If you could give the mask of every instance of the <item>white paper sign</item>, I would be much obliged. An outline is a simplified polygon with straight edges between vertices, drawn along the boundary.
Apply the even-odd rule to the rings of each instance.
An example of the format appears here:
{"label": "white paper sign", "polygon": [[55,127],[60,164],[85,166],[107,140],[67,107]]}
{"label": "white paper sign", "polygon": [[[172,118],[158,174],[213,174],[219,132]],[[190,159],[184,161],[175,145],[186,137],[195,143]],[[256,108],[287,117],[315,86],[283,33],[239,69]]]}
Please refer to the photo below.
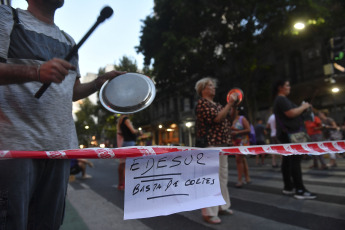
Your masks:
{"label": "white paper sign", "polygon": [[126,165],[125,192],[124,219],[131,219],[144,218],[164,215],[168,215],[179,212],[187,211],[225,204],[225,202],[221,194],[218,172],[219,168],[219,151],[215,150],[206,150],[192,150],[162,154],[163,155],[145,156],[137,158],[126,158]]}

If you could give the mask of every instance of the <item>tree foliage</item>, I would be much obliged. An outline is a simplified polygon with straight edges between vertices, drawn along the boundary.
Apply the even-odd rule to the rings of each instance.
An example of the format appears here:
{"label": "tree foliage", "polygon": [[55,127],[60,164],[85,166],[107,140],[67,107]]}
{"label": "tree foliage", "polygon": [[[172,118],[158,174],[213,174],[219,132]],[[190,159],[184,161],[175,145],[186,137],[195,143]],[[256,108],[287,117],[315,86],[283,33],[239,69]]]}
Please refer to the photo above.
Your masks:
{"label": "tree foliage", "polygon": [[92,138],[92,136],[97,135],[97,126],[95,120],[96,116],[94,116],[96,111],[96,106],[93,104],[91,102],[87,97],[86,99],[82,100],[79,101],[80,109],[79,111],[75,113],[76,119],[75,124],[78,136],[78,138],[79,144],[83,144],[85,146],[89,146]]}
{"label": "tree foliage", "polygon": [[141,38],[137,51],[144,55],[145,66],[153,64],[157,87],[168,93],[178,91],[184,94],[190,94],[197,79],[207,76],[216,77],[220,81],[218,92],[224,101],[226,92],[234,86],[241,87],[244,91],[247,99],[247,105],[254,108],[258,93],[264,97],[268,97],[267,88],[263,89],[257,86],[269,87],[266,80],[274,77],[274,70],[269,60],[271,52],[279,46],[279,50],[289,45],[289,41],[297,32],[291,29],[295,20],[303,20],[310,25],[304,39],[309,39],[318,34],[326,34],[330,37],[334,29],[341,25],[344,12],[344,0],[271,0],[267,1],[247,0],[234,0],[230,1],[222,0],[155,0],[154,14],[145,18]]}
{"label": "tree foliage", "polygon": [[[119,114],[114,114],[108,110],[104,109],[99,100],[98,100],[97,104],[96,113],[98,120],[98,135],[99,133],[98,139],[104,140],[106,142],[115,145],[116,135],[116,125]],[[119,61],[119,62],[114,64],[115,70],[136,73],[140,72],[138,68],[135,60],[130,58],[124,55]],[[139,123],[143,120],[143,115],[144,111],[134,115],[132,120],[135,125]],[[148,66],[144,70],[144,74],[149,74],[153,72]],[[99,70],[99,75],[103,74],[105,71],[104,67]]]}
{"label": "tree foliage", "polygon": [[[116,142],[116,125],[119,114],[114,114],[104,108],[98,99],[97,105],[92,104],[90,100],[87,98],[79,101],[80,106],[80,110],[75,113],[76,119],[75,123],[78,135],[79,143],[89,147],[93,135],[100,144],[100,142],[115,146]],[[121,71],[132,72],[139,72],[136,61],[124,55],[119,61],[117,65],[115,62],[114,66],[115,70]],[[139,123],[143,120],[147,119],[147,115],[144,111],[134,115],[133,118],[133,123]],[[145,75],[152,74],[152,70],[148,67],[145,67],[143,71]],[[105,68],[100,68],[98,75],[101,75],[105,73]],[[88,125],[88,129],[84,128]]]}

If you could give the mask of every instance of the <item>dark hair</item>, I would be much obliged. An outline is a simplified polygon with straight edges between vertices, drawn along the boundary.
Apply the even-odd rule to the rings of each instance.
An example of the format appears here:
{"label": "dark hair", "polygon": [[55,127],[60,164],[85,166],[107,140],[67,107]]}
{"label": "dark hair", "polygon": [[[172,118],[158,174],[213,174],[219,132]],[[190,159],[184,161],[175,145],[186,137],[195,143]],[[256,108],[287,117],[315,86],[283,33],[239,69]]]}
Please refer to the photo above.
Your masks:
{"label": "dark hair", "polygon": [[273,98],[274,98],[278,95],[279,87],[283,87],[285,83],[289,81],[290,80],[284,79],[280,79],[276,81],[273,86],[272,91]]}
{"label": "dark hair", "polygon": [[247,112],[245,108],[243,107],[245,106],[241,106],[237,107],[237,109],[239,113],[239,115],[247,117]]}
{"label": "dark hair", "polygon": [[243,116],[247,119],[250,124],[252,123],[250,119],[249,118],[247,110],[244,106],[239,106],[238,108],[237,106],[238,114],[239,116]]}

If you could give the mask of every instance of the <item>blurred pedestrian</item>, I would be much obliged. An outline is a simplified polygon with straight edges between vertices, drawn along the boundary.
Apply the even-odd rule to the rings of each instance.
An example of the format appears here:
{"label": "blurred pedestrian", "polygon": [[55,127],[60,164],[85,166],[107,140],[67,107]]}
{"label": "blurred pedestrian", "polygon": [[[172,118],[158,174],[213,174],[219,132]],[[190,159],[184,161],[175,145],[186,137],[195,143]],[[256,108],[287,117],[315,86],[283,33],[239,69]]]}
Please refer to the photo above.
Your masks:
{"label": "blurred pedestrian", "polygon": [[[340,129],[337,125],[333,118],[329,117],[329,113],[327,109],[319,111],[319,116],[322,122],[322,129],[324,140],[327,141],[341,140],[342,139],[342,135]],[[329,167],[335,167],[337,166],[336,161],[336,154],[334,153],[329,153],[330,159],[328,166]]]}
{"label": "blurred pedestrian", "polygon": [[124,140],[120,126],[120,123],[119,122],[121,118],[122,120],[121,116],[121,114],[117,121],[116,130],[116,138],[117,148],[119,148],[123,146],[123,142]]}
{"label": "blurred pedestrian", "polygon": [[[256,145],[265,145],[266,143],[266,135],[267,133],[265,127],[263,123],[263,119],[261,118],[257,118],[256,121],[255,129],[256,141]],[[256,155],[256,165],[264,165],[265,154],[258,154],[260,155]],[[260,163],[260,159],[261,157],[261,161]]]}
{"label": "blurred pedestrian", "polygon": [[[318,142],[323,141],[322,127],[322,123],[320,118],[319,118],[316,113],[313,117],[313,120],[306,120],[305,123],[306,130],[311,139],[312,142]],[[312,156],[313,160],[313,164],[309,167],[317,169],[319,168],[318,163],[318,161],[320,161],[321,167],[321,169],[328,169],[328,168],[324,160],[323,155],[314,155]]]}
{"label": "blurred pedestrian", "polygon": [[[270,144],[279,144],[279,141],[276,135],[276,122],[274,113],[272,113],[269,117],[266,125],[266,129],[270,130]],[[274,168],[278,168],[279,166],[276,159],[279,157],[281,161],[282,157],[281,155],[273,154],[272,155],[272,167]]]}
{"label": "blurred pedestrian", "polygon": [[[130,116],[126,114],[122,114],[118,120],[118,127],[120,128],[120,132],[123,138],[122,147],[136,146],[136,140],[137,136],[141,134],[140,130],[134,128],[132,123],[129,117]],[[120,159],[120,163],[118,167],[119,179],[119,183],[117,188],[120,190],[124,190],[125,186],[125,159]],[[121,139],[120,142],[121,144]]]}
{"label": "blurred pedestrian", "polygon": [[[120,190],[124,190],[125,180],[125,163],[126,159],[124,158],[119,158],[118,161],[119,161],[118,172],[118,179],[119,181],[117,186],[116,187]],[[119,148],[123,146],[123,142],[124,140],[121,129],[120,124],[120,119],[122,123],[122,120],[123,116],[121,115],[118,119],[117,125],[116,128],[116,137],[117,147]]]}
{"label": "blurred pedestrian", "polygon": [[94,166],[94,164],[90,161],[86,159],[71,159],[70,170],[70,175],[76,175],[80,173],[81,171],[82,175],[82,179],[88,179],[92,178],[92,176],[86,173],[86,169],[88,165],[89,167],[93,168]]}
{"label": "blurred pedestrian", "polygon": [[[231,127],[233,145],[236,146],[248,146],[250,145],[249,134],[251,130],[249,121],[248,120],[244,115],[244,108],[242,107],[238,107],[236,111],[235,116],[233,123]],[[245,155],[240,154],[236,154],[236,165],[237,169],[238,179],[237,183],[235,185],[236,188],[240,188],[242,187],[244,183],[248,183],[252,182],[250,180],[248,164]],[[243,183],[243,176],[245,180]]]}
{"label": "blurred pedestrian", "polygon": [[[218,103],[214,102],[213,100],[216,94],[216,80],[212,78],[203,78],[198,81],[195,86],[195,90],[200,97],[197,103],[196,110],[196,147],[220,147],[231,146],[231,132],[230,128],[231,116],[230,114],[238,96],[232,95],[229,101],[224,107]],[[226,204],[219,206],[210,207],[202,209],[202,216],[205,221],[212,224],[218,224],[222,222],[218,215],[232,215],[233,211],[229,208],[231,206],[229,193],[227,185],[228,181],[228,157],[225,155],[219,155],[219,179],[221,188],[221,192]]]}
{"label": "blurred pedestrian", "polygon": [[[287,98],[291,89],[289,80],[278,80],[273,87],[273,93],[275,97],[273,109],[275,115],[277,126],[277,136],[280,143],[291,143],[300,138],[298,141],[307,141],[302,131],[304,127],[304,125],[301,114],[312,106],[308,103],[303,103],[299,106],[296,105]],[[302,155],[291,155],[287,156],[283,156],[282,163],[282,172],[284,185],[283,194],[290,195],[294,194],[294,197],[298,199],[315,199],[316,195],[308,191],[303,184],[301,164]],[[295,135],[300,133],[300,136]]]}
{"label": "blurred pedestrian", "polygon": [[340,126],[340,130],[342,134],[343,139],[345,136],[345,116],[343,119],[343,122]]}

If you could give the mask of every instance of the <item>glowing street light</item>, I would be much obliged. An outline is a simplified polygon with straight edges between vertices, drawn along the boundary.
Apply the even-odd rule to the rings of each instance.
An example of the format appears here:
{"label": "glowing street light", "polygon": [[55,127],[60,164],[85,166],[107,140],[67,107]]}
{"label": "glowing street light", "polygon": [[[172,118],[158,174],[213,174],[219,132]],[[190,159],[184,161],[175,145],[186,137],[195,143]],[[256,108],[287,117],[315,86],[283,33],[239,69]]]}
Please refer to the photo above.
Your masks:
{"label": "glowing street light", "polygon": [[305,28],[305,24],[301,22],[298,22],[294,24],[294,28],[298,30],[303,30]]}
{"label": "glowing street light", "polygon": [[337,87],[334,87],[331,89],[332,93],[337,93],[341,90]]}
{"label": "glowing street light", "polygon": [[186,122],[185,125],[188,129],[188,138],[189,146],[192,146],[192,142],[191,129],[190,129],[192,126],[193,125],[192,122]]}

